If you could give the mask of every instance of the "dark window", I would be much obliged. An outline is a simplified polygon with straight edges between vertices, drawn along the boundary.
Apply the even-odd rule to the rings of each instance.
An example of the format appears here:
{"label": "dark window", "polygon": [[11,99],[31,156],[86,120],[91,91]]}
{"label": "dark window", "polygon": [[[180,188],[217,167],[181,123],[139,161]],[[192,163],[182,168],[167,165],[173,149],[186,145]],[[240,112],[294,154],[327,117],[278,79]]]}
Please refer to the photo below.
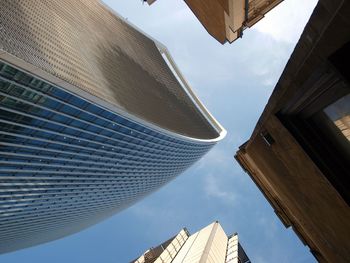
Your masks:
{"label": "dark window", "polygon": [[350,184],[348,178],[350,167],[350,145],[349,141],[350,135],[350,85],[347,78],[342,75],[350,68],[349,59],[345,59],[349,53],[349,43],[329,57],[330,61],[324,63],[318,66],[301,87],[302,92],[291,99],[288,105],[277,115],[282,122],[298,141],[305,151],[347,203],[350,205]]}

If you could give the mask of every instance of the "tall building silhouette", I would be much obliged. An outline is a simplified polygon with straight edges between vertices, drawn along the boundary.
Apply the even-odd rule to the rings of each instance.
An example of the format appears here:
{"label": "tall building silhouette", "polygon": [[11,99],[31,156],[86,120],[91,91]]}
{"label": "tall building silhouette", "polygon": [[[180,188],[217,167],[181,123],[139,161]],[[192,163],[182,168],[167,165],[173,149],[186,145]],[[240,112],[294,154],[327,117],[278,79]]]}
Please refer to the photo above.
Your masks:
{"label": "tall building silhouette", "polygon": [[349,176],[350,166],[350,19],[350,2],[342,0],[319,0],[273,92],[248,141],[239,147],[235,158],[262,192],[286,227],[291,227],[319,262],[350,262],[350,190]]}
{"label": "tall building silhouette", "polygon": [[186,82],[163,45],[146,35],[103,5],[100,1],[66,0],[34,1],[1,0],[0,16],[0,254],[53,240],[77,232],[102,220],[129,206],[173,179],[202,157],[219,140],[225,135],[225,131],[200,102]]}
{"label": "tall building silhouette", "polygon": [[195,233],[191,235],[186,228],[182,229],[178,234],[156,247],[151,248],[146,251],[139,257],[129,263],[184,263],[189,262],[194,263],[198,262],[205,263],[250,263],[249,259],[238,240],[238,234],[227,236],[219,222],[214,222]]}

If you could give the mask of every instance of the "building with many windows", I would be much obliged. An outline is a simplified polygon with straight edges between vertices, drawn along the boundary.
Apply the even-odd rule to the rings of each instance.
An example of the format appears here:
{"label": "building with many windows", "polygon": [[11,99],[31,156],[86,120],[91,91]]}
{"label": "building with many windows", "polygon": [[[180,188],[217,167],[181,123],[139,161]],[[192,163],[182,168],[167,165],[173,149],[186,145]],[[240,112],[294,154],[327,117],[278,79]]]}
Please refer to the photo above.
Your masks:
{"label": "building with many windows", "polygon": [[238,240],[238,236],[236,233],[232,235],[227,236],[219,222],[214,222],[195,233],[191,235],[186,228],[182,229],[177,235],[164,242],[157,247],[153,247],[144,252],[140,257],[130,262],[131,263],[184,263],[189,262],[194,263],[198,262],[205,263],[250,263],[249,259]]}
{"label": "building with many windows", "polygon": [[350,2],[342,0],[319,0],[319,1],[266,106],[249,140],[240,147],[236,155],[236,159],[251,177],[273,207],[276,213],[287,228],[291,226],[304,244],[308,245],[312,253],[319,262],[349,262],[350,258],[350,190],[349,178],[350,164],[350,19]]}
{"label": "building with many windows", "polygon": [[129,206],[173,179],[199,159],[225,135],[225,131],[200,102],[183,78],[165,47],[124,20],[99,1],[67,0],[37,1],[2,0],[0,14],[0,254],[50,241],[77,232],[102,220]]}

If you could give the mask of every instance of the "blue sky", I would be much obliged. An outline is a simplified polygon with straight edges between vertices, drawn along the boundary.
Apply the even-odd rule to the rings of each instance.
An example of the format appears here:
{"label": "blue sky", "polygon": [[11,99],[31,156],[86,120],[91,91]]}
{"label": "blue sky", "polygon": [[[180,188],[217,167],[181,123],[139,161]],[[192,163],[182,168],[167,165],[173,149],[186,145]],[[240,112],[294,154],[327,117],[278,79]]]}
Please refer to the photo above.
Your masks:
{"label": "blue sky", "polygon": [[228,131],[227,137],[202,159],[182,175],[155,193],[128,209],[99,224],[79,233],[50,243],[0,256],[0,263],[29,262],[86,262],[102,262],[111,263],[128,262],[136,257],[149,247],[156,245],[172,236],[185,226],[193,233],[215,220],[219,220],[228,235],[237,231],[242,244],[253,263],[290,262],[297,263],[316,262],[291,229],[285,229],[267,202],[247,174],[245,174],[234,160],[233,156],[238,147],[248,139],[315,5],[317,0],[287,0],[283,2],[254,27],[245,31],[243,38],[231,44],[221,45],[210,37],[183,1],[159,0],[150,7],[139,0],[105,0],[107,4],[140,28],[166,45],[180,68],[192,87],[206,106]]}

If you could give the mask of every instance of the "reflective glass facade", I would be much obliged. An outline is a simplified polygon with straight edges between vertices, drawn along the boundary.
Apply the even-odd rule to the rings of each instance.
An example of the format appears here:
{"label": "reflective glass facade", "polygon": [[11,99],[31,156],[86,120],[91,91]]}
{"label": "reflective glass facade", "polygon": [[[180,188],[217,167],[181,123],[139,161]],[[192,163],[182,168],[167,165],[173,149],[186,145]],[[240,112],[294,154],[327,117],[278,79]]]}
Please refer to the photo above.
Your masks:
{"label": "reflective glass facade", "polygon": [[88,101],[61,88],[53,85],[6,63],[0,62],[0,253],[6,252],[52,240],[78,231],[103,219],[130,205],[142,197],[158,188],[182,172],[202,156],[213,146],[214,142],[185,139],[155,130]]}

